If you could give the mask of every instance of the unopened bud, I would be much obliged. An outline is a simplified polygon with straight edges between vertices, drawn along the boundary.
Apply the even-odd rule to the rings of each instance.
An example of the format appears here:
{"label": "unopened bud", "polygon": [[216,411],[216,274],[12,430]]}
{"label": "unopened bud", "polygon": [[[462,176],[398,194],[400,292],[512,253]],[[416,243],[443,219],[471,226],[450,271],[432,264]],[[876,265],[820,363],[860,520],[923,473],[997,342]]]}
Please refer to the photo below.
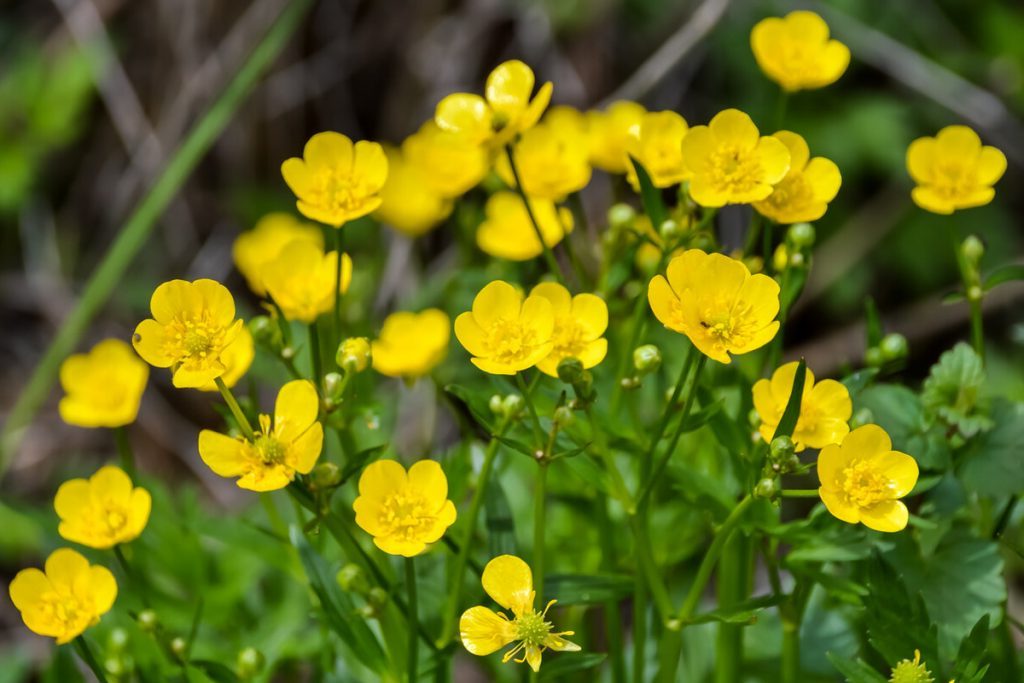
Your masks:
{"label": "unopened bud", "polygon": [[282,358],[286,360],[290,360],[294,358],[296,354],[295,348],[291,346],[287,346],[282,348],[280,354]]}
{"label": "unopened bud", "polygon": [[108,637],[108,649],[117,652],[122,652],[128,643],[129,637],[127,632],[122,628],[113,628]]}
{"label": "unopened bud", "polygon": [[884,355],[879,347],[870,347],[865,353],[865,362],[870,367],[878,368],[885,364],[885,359]]}
{"label": "unopened bud", "polygon": [[364,337],[353,337],[345,340],[340,344],[336,356],[336,363],[347,373],[360,373],[367,369],[371,362],[371,346],[369,340]]}
{"label": "unopened bud", "polygon": [[785,244],[779,244],[773,254],[772,261],[772,266],[775,271],[778,272],[784,271],[789,265],[789,251]]}
{"label": "unopened bud", "polygon": [[492,413],[499,416],[503,414],[503,400],[501,396],[497,394],[491,396],[489,403],[489,408]]}
{"label": "unopened bud", "polygon": [[169,646],[173,655],[180,660],[183,660],[187,653],[187,643],[185,639],[181,637],[175,637],[170,641]]}
{"label": "unopened bud", "polygon": [[778,492],[778,485],[775,478],[765,477],[758,481],[753,492],[754,497],[769,500],[774,499]]}
{"label": "unopened bud", "polygon": [[971,285],[967,290],[967,298],[972,301],[980,301],[983,297],[983,292],[982,288],[976,285]]}
{"label": "unopened bud", "polygon": [[572,410],[566,406],[559,406],[554,412],[553,418],[555,423],[561,428],[564,428],[572,424],[575,419],[575,416]]}
{"label": "unopened bud", "polygon": [[352,563],[348,563],[341,568],[336,575],[336,580],[339,586],[345,591],[360,594],[365,594],[371,589],[364,573],[361,567]]}
{"label": "unopened bud", "polygon": [[757,255],[752,255],[744,258],[742,262],[747,266],[749,271],[753,274],[761,273],[764,269],[764,261],[762,257]]}
{"label": "unopened bud", "polygon": [[795,445],[791,437],[783,434],[772,439],[770,446],[770,457],[773,462],[778,463],[782,463],[795,453]]}
{"label": "unopened bud", "polygon": [[125,674],[125,667],[122,661],[119,657],[109,657],[104,660],[104,668],[107,674],[113,678],[119,678]]}
{"label": "unopened bud", "polygon": [[787,238],[792,245],[798,249],[804,249],[813,246],[816,236],[814,227],[809,223],[797,223],[790,226],[787,234]]}
{"label": "unopened bud", "polygon": [[329,372],[324,377],[323,383],[326,397],[336,402],[340,399],[341,393],[344,387],[344,378],[340,373],[334,372]]}
{"label": "unopened bud", "polygon": [[879,349],[885,361],[888,362],[905,359],[908,354],[908,343],[906,337],[898,333],[889,333],[881,341],[879,345]]}
{"label": "unopened bud", "polygon": [[664,220],[659,227],[659,233],[661,237],[667,245],[673,244],[683,235],[683,230],[678,222],[672,219]]}
{"label": "unopened bud", "polygon": [[609,226],[614,230],[618,230],[625,229],[631,226],[636,217],[636,210],[631,206],[624,203],[618,203],[609,208],[608,217]]}
{"label": "unopened bud", "polygon": [[374,609],[375,613],[379,613],[387,604],[389,600],[389,596],[386,590],[380,587],[372,587],[367,594],[367,601]]}
{"label": "unopened bud", "polygon": [[583,379],[584,369],[582,362],[577,358],[571,356],[562,359],[558,364],[557,369],[557,374],[560,380],[568,384],[574,384],[578,383]]}
{"label": "unopened bud", "polygon": [[503,401],[502,411],[507,419],[515,419],[522,411],[525,406],[525,402],[522,396],[516,393],[506,395]]}
{"label": "unopened bud", "polygon": [[250,332],[257,343],[272,348],[276,348],[280,345],[281,339],[281,332],[278,326],[267,316],[256,316],[249,320],[248,325]]}
{"label": "unopened bud", "polygon": [[327,490],[336,487],[341,483],[342,475],[340,468],[333,462],[324,461],[316,465],[312,471],[311,476],[311,482],[314,489],[319,490]]}
{"label": "unopened bud", "polygon": [[639,377],[635,376],[630,376],[628,377],[623,377],[620,381],[620,385],[623,389],[628,390],[636,389],[641,385],[641,381]]}
{"label": "unopened bud", "polygon": [[753,408],[748,412],[747,418],[750,425],[754,430],[759,429],[762,422],[762,420],[757,410]]}
{"label": "unopened bud", "polygon": [[253,678],[261,672],[265,664],[265,659],[262,653],[257,649],[250,647],[246,647],[239,652],[237,656],[236,666],[238,676],[244,680]]}
{"label": "unopened bud", "polygon": [[800,268],[805,265],[806,259],[803,253],[799,252],[793,252],[789,258],[789,265],[794,268]]}
{"label": "unopened bud", "polygon": [[662,361],[662,357],[659,348],[652,344],[646,344],[636,348],[633,353],[633,364],[638,373],[642,375],[650,374],[657,371],[661,365]]}
{"label": "unopened bud", "polygon": [[971,264],[976,265],[984,254],[985,250],[983,242],[975,235],[971,235],[964,239],[961,245],[961,250],[963,255]]}
{"label": "unopened bud", "polygon": [[138,614],[137,619],[137,623],[142,630],[146,632],[153,632],[159,627],[159,621],[156,612],[151,609],[145,609]]}

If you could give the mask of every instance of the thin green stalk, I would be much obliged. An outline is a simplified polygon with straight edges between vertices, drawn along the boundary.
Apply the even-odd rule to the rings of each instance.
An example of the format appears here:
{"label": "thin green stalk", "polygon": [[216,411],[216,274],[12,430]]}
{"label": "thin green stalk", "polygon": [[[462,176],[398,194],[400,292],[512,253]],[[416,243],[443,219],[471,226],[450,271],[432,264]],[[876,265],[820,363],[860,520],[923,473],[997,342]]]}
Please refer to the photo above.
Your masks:
{"label": "thin green stalk", "polygon": [[318,323],[314,321],[308,325],[308,341],[313,384],[319,389],[322,383],[321,349],[320,342]]}
{"label": "thin green stalk", "polygon": [[954,252],[969,308],[971,337],[971,345],[984,363],[985,359],[984,346],[983,318],[981,303],[981,290],[979,276],[968,262],[958,241],[953,224],[948,222],[948,233],[950,245]]}
{"label": "thin green stalk", "polygon": [[[718,608],[727,609],[747,599],[750,587],[752,545],[747,538],[738,537],[734,534],[726,544],[721,557],[717,580]],[[743,657],[743,633],[744,625],[721,622],[717,625],[715,683],[739,683]]]}
{"label": "thin green stalk", "polygon": [[597,447],[598,454],[609,476],[613,495],[623,506],[630,515],[635,514],[635,506],[627,486],[608,446],[606,434],[597,423],[590,403],[586,403],[583,408],[590,424],[592,437]]}
{"label": "thin green stalk", "polygon": [[336,267],[335,279],[334,316],[334,333],[336,341],[340,344],[343,338],[342,331],[342,317],[341,312],[342,290],[342,269],[344,249],[344,231],[342,226],[338,226],[335,230],[335,249],[338,255]]}
{"label": "thin green stalk", "polygon": [[130,443],[126,426],[120,426],[114,429],[115,440],[122,468],[133,480],[137,474],[134,456]]}
{"label": "thin green stalk", "polygon": [[546,492],[548,468],[548,461],[538,461],[538,471],[534,493],[534,527],[533,532],[534,552],[532,569],[537,600],[539,604],[544,604],[545,554],[546,512]]}
{"label": "thin green stalk", "polygon": [[758,237],[760,233],[763,220],[760,213],[752,209],[752,213],[743,251],[743,256],[749,256],[754,250],[756,246]]}
{"label": "thin green stalk", "polygon": [[782,625],[781,683],[796,683],[800,680],[799,675],[800,652],[799,633],[799,625],[785,620]]}
{"label": "thin green stalk", "polygon": [[84,637],[81,634],[72,641],[75,648],[80,657],[97,678],[100,683],[107,683],[107,679],[103,669],[93,654],[90,647]]}
{"label": "thin green stalk", "polygon": [[194,126],[124,225],[102,261],[82,290],[79,302],[62,324],[9,414],[0,439],[0,477],[4,473],[26,427],[47,397],[64,359],[71,353],[92,320],[119,284],[138,251],[144,246],[155,224],[195,167],[230,122],[234,113],[284,47],[312,5],[314,0],[297,0],[286,4],[276,21],[211,107]]}
{"label": "thin green stalk", "polygon": [[408,630],[408,683],[415,683],[418,679],[417,673],[418,659],[418,639],[417,635],[419,626],[418,615],[418,603],[415,564],[413,557],[405,557],[406,586],[408,599],[407,608]]}
{"label": "thin green stalk", "polygon": [[215,383],[221,394],[225,402],[228,406],[245,438],[250,441],[254,441],[255,435],[251,425],[248,420],[231,391],[220,377],[216,377]]}
{"label": "thin green stalk", "polygon": [[515,375],[517,386],[522,394],[531,419],[531,426],[536,445],[539,449],[544,442],[543,430],[535,407],[532,398],[532,389],[526,385],[521,372]]}
{"label": "thin green stalk", "polygon": [[516,189],[522,199],[536,236],[542,248],[543,255],[549,269],[559,282],[564,285],[565,281],[560,267],[551,248],[546,242],[529,200],[522,186],[521,180],[514,157],[513,148],[511,144],[505,146],[506,155],[513,177]]}
{"label": "thin green stalk", "polygon": [[646,650],[647,626],[647,610],[648,594],[646,578],[642,572],[638,571],[635,578],[635,587],[633,599],[633,681],[646,681]]}
{"label": "thin green stalk", "polygon": [[636,546],[636,559],[660,618],[663,623],[669,622],[672,618],[674,610],[671,598],[662,576],[657,567],[651,546],[647,522],[648,513],[648,507],[646,503],[641,503],[641,508],[638,515],[630,517],[630,522],[634,535]]}
{"label": "thin green stalk", "polygon": [[689,347],[685,358],[670,398],[663,413],[656,426],[649,445],[643,456],[642,462],[650,462],[678,404],[679,399],[692,366],[696,359],[697,352],[693,347]]}
{"label": "thin green stalk", "polygon": [[819,497],[819,491],[816,489],[784,489],[780,492],[783,497],[796,498],[815,498]]}
{"label": "thin green stalk", "polygon": [[450,641],[454,632],[456,617],[462,585],[462,579],[467,563],[469,551],[476,531],[476,524],[488,485],[500,443],[499,438],[503,435],[508,423],[506,419],[499,427],[498,431],[491,439],[485,452],[476,489],[473,494],[466,517],[466,535],[459,547],[455,559],[451,579],[452,583],[448,591],[448,598],[445,605],[441,635],[437,642],[437,648],[444,648]]}
{"label": "thin green stalk", "polygon": [[[624,640],[620,604],[618,600],[610,599],[602,604],[606,629],[605,630],[608,642],[608,654],[611,665],[613,683],[623,683],[627,682],[624,654]],[[616,568],[616,561],[619,556],[615,546],[615,535],[611,533],[598,533],[601,548],[602,568],[612,574]],[[592,501],[593,514],[599,529],[611,529],[611,521],[608,509],[609,502],[605,496],[595,496]]]}

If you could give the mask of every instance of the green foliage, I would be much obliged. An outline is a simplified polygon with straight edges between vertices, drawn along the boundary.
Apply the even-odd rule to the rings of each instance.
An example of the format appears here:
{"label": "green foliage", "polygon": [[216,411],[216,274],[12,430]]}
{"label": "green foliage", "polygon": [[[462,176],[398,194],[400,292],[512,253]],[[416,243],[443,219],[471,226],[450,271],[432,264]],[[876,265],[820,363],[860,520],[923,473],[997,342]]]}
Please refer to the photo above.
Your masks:
{"label": "green foliage", "polygon": [[969,491],[988,496],[1003,496],[1017,494],[1024,491],[1024,469],[1020,466],[1024,458],[1024,403],[1015,403],[1000,398],[993,402],[991,413],[992,428],[972,441],[966,449],[959,467],[959,475]]}
{"label": "green foliage", "polygon": [[914,392],[903,386],[892,384],[877,384],[862,391],[856,399],[856,407],[869,409],[875,421],[887,431],[891,438],[895,449],[911,454],[923,469],[944,470],[951,464],[951,449],[941,427],[932,424],[928,419],[921,400]]}
{"label": "green foliage", "polygon": [[951,350],[944,353],[933,367],[923,386],[921,400],[926,413],[931,418],[936,418],[944,424],[955,428],[962,437],[969,438],[992,427],[992,420],[987,416],[988,405],[982,393],[985,381],[985,373],[982,360],[967,343],[959,343]]}

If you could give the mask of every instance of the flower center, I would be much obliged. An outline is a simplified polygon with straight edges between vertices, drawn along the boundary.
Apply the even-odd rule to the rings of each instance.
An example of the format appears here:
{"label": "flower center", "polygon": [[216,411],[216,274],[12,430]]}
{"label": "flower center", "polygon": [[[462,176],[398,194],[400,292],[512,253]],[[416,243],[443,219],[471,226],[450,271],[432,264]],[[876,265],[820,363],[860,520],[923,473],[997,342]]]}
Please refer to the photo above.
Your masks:
{"label": "flower center", "polygon": [[494,350],[494,358],[500,362],[510,363],[519,360],[524,356],[531,352],[536,344],[535,333],[517,320],[497,319],[490,327],[488,331],[488,343],[490,348]]}
{"label": "flower center", "polygon": [[177,319],[168,325],[167,346],[167,354],[177,358],[181,362],[201,366],[216,359],[219,351],[223,345],[224,329],[210,323],[205,313],[197,317]]}
{"label": "flower center", "polygon": [[385,499],[381,509],[379,520],[382,525],[389,529],[387,536],[395,536],[412,541],[422,537],[433,525],[435,518],[431,511],[425,498],[409,491],[400,491],[391,494]]}
{"label": "flower center", "polygon": [[949,198],[954,198],[970,194],[978,185],[975,171],[960,160],[954,160],[937,164],[935,175],[935,188],[938,193]]}
{"label": "flower center", "polygon": [[583,329],[572,317],[563,317],[556,320],[553,336],[554,342],[553,353],[560,357],[579,356],[586,346]]}
{"label": "flower center", "polygon": [[335,168],[324,168],[314,178],[311,203],[325,207],[331,210],[342,211],[347,211],[355,209],[361,206],[372,192],[361,178],[356,177],[351,173]]}
{"label": "flower center", "polygon": [[255,438],[254,447],[259,458],[263,463],[268,465],[279,464],[283,462],[286,452],[286,448],[283,444],[273,437],[266,434],[258,434]]}
{"label": "flower center", "polygon": [[840,488],[849,500],[854,504],[860,507],[867,507],[882,501],[890,499],[892,486],[890,480],[875,470],[868,461],[856,461],[844,468],[840,476]]}
{"label": "flower center", "polygon": [[800,174],[796,174],[785,179],[774,187],[772,194],[765,200],[769,205],[779,210],[784,209],[797,209],[809,205],[813,200],[813,193],[810,186]]}
{"label": "flower center", "polygon": [[541,646],[550,632],[552,624],[546,621],[544,615],[538,612],[532,610],[514,619],[513,624],[516,635],[516,639],[532,646]]}
{"label": "flower center", "polygon": [[752,154],[733,145],[723,145],[711,155],[711,175],[718,186],[732,193],[745,193],[750,191],[760,183],[762,174],[760,164]]}
{"label": "flower center", "polygon": [[42,610],[45,617],[61,624],[65,630],[76,630],[83,622],[87,623],[91,619],[89,607],[86,603],[73,595],[59,593],[55,591],[42,596]]}
{"label": "flower center", "polygon": [[128,516],[125,510],[119,506],[110,506],[105,512],[105,521],[111,534],[115,534],[123,529],[128,520]]}

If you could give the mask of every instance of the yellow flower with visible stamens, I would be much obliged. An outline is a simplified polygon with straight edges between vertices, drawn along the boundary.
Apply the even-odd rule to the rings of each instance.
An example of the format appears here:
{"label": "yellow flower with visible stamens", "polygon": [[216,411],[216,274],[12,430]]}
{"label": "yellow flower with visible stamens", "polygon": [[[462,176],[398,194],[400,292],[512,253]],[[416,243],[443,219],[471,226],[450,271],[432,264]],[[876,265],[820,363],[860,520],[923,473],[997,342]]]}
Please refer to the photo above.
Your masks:
{"label": "yellow flower with visible stamens", "polygon": [[[247,373],[255,358],[255,344],[253,336],[248,327],[243,325],[239,332],[233,341],[225,347],[221,354],[221,360],[225,367],[225,371],[220,378],[228,388],[233,388],[242,377]],[[201,391],[212,392],[220,391],[213,380],[197,388]]]}
{"label": "yellow flower with visible stamens", "polygon": [[[835,380],[827,379],[816,382],[812,372],[808,367],[805,372],[805,381],[801,398],[800,412],[792,437],[798,453],[808,447],[819,449],[827,445],[841,442],[849,431],[848,423],[852,414],[852,402],[846,386]],[[777,368],[771,378],[758,380],[753,387],[753,402],[761,421],[759,429],[761,435],[768,443],[772,440],[790,398],[799,362],[791,362]]]}
{"label": "yellow flower with visible stamens", "polygon": [[61,520],[58,529],[59,534],[67,540],[98,549],[106,549],[135,539],[142,533],[149,519],[152,501],[148,491],[140,487],[134,487],[128,475],[118,467],[109,465],[101,468],[88,479],[79,478],[66,481],[59,487],[54,500],[54,507]]}
{"label": "yellow flower with visible stamens", "polygon": [[413,379],[427,375],[445,358],[450,340],[451,324],[450,318],[442,310],[431,308],[418,313],[408,312],[397,312],[390,315],[384,320],[380,333],[372,344],[372,360],[374,369],[383,375]]}
{"label": "yellow flower with visible stamens", "polygon": [[409,162],[399,150],[387,147],[386,152],[389,166],[388,177],[381,193],[382,202],[374,215],[381,221],[409,237],[418,237],[428,232],[449,216],[453,208],[453,202],[436,192],[428,181],[431,171]]}
{"label": "yellow flower with visible stamens", "polygon": [[[538,125],[524,132],[513,148],[513,156],[525,193],[532,198],[561,201],[569,194],[583,189],[590,180],[591,172],[586,134],[572,125],[550,123],[546,120]],[[496,170],[501,178],[511,187],[516,187],[515,179],[506,154],[497,159]]]}
{"label": "yellow flower with visible stamens", "polygon": [[657,274],[650,282],[648,292],[649,303],[657,319],[669,329],[682,333],[705,355],[722,363],[730,363],[730,354],[744,354],[764,346],[773,339],[781,324],[775,318],[780,309],[779,286],[774,279],[762,274],[752,275],[743,262],[718,253],[709,254],[697,249],[691,249],[672,259],[667,268],[666,277]]}
{"label": "yellow flower with visible stamens", "polygon": [[501,64],[489,74],[485,88],[485,97],[467,93],[456,93],[443,98],[436,107],[435,121],[441,129],[456,133],[476,144],[497,148],[512,140],[515,135],[529,129],[537,123],[550,101],[553,85],[549,82],[540,87],[532,99],[535,77],[529,66],[518,60],[511,60]]}
{"label": "yellow flower with visible stamens", "polygon": [[402,145],[402,154],[407,161],[421,170],[425,181],[436,193],[446,198],[458,197],[477,185],[487,173],[490,167],[490,156],[486,150],[455,133],[441,129],[434,121],[425,122],[416,133],[406,138]]}
{"label": "yellow flower with visible stamens", "polygon": [[539,671],[543,650],[577,652],[582,648],[562,637],[573,635],[572,631],[552,633],[552,624],[546,620],[547,612],[556,601],[552,599],[541,613],[534,610],[535,594],[531,569],[522,559],[511,555],[501,555],[490,560],[484,570],[481,581],[485,592],[500,606],[512,612],[512,618],[483,606],[472,607],[464,612],[460,619],[460,637],[466,650],[477,656],[487,656],[513,642],[518,644],[503,655],[502,662],[506,663],[521,653],[521,658],[513,660],[518,663],[526,662],[535,672]]}
{"label": "yellow flower with visible stamens", "polygon": [[783,179],[790,167],[790,152],[779,138],[768,136],[761,137],[757,128],[748,115],[736,109],[727,109],[716,115],[707,126],[692,127],[682,142],[683,163],[692,176],[690,182],[690,195],[697,204],[707,207],[719,207],[729,204],[751,203],[765,199],[772,193],[773,187]]}
{"label": "yellow flower with visible stamens", "polygon": [[805,140],[798,134],[788,131],[779,131],[772,136],[782,141],[790,152],[791,163],[789,170],[767,198],[752,205],[759,213],[781,224],[816,221],[823,216],[829,203],[835,198],[841,185],[841,175],[835,163],[823,157],[810,158],[809,148]]}
{"label": "yellow flower with visible stamens", "polygon": [[[629,155],[640,163],[647,172],[653,185],[658,188],[665,188],[679,183],[688,178],[691,173],[684,163],[682,144],[688,133],[688,125],[683,117],[672,111],[646,112],[626,141],[626,149]],[[635,190],[639,190],[639,182],[633,165],[630,161],[626,166],[627,180]]]}
{"label": "yellow flower with visible stamens", "polygon": [[393,460],[380,460],[370,464],[364,469],[358,484],[359,495],[353,503],[357,524],[373,537],[374,545],[388,554],[412,557],[423,552],[429,544],[436,543],[456,520],[456,510],[452,501],[448,499],[448,483],[442,468],[436,461],[422,460],[413,464],[407,472],[401,464]]}
{"label": "yellow flower with visible stamens", "polygon": [[241,319],[235,319],[235,305],[230,292],[218,282],[208,279],[192,281],[174,280],[159,285],[151,297],[151,310],[153,317],[139,323],[133,336],[133,346],[140,356],[152,366],[172,369],[173,386],[180,388],[193,388],[200,387],[223,375],[227,368],[221,356],[225,349],[235,340],[243,325]]}
{"label": "yellow flower with visible stamens", "polygon": [[19,611],[26,626],[35,634],[55,638],[58,645],[69,643],[91,626],[99,622],[101,616],[110,610],[117,596],[117,584],[111,572],[103,566],[91,566],[87,559],[73,549],[61,548],[51,553],[45,563],[45,572],[33,567],[20,571],[9,584],[9,592],[12,602]]}
{"label": "yellow flower with visible stamens", "polygon": [[[535,258],[544,252],[521,195],[515,192],[501,191],[490,196],[485,205],[485,218],[477,229],[476,240],[481,250],[494,257],[517,261],[523,261]],[[558,207],[549,200],[530,198],[530,204],[544,240],[548,247],[554,247],[573,229],[574,223],[571,211],[564,207]]]}
{"label": "yellow flower with visible stamens", "polygon": [[230,478],[238,477],[237,484],[240,488],[256,491],[269,491],[284,488],[299,474],[306,474],[311,471],[321,452],[323,441],[323,427],[317,420],[320,405],[315,386],[307,380],[293,380],[283,386],[277,396],[273,419],[267,414],[259,414],[259,429],[252,442],[242,437],[236,438],[210,430],[201,430],[199,437],[198,448],[202,460],[219,476]]}
{"label": "yellow flower with visible stamens", "polygon": [[783,18],[775,17],[766,18],[755,25],[750,35],[751,45],[757,64],[767,76],[789,92],[824,87],[838,80],[846,70],[850,61],[850,52],[847,46],[837,40],[831,39],[828,25],[818,14],[808,11],[793,11]]}
{"label": "yellow flower with visible stamens", "polygon": [[982,145],[979,137],[971,128],[959,125],[945,127],[934,137],[923,137],[912,142],[907,151],[906,160],[909,173],[917,185],[912,192],[912,199],[920,208],[939,214],[951,214],[956,210],[982,206],[991,202],[995,194],[993,186],[1005,173],[1007,166],[1006,156],[995,147]]}
{"label": "yellow flower with visible stamens", "polygon": [[[320,315],[333,309],[336,294],[338,253],[334,251],[324,253],[323,249],[307,242],[294,242],[287,245],[274,260],[264,266],[264,281],[269,297],[280,307],[285,319],[311,323]],[[340,288],[341,293],[347,292],[352,276],[352,262],[348,254],[343,254]]]}
{"label": "yellow flower with visible stamens", "polygon": [[57,408],[65,423],[88,428],[103,427],[116,428],[132,423],[136,418],[149,375],[149,366],[138,357],[130,345],[120,339],[107,339],[96,344],[88,353],[71,355],[61,364],[59,376],[61,385],[65,392]]}
{"label": "yellow flower with visible stamens", "polygon": [[909,516],[906,505],[899,500],[911,492],[917,481],[919,470],[916,461],[909,455],[892,449],[890,437],[880,426],[869,424],[851,431],[840,444],[829,445],[822,449],[818,457],[817,470],[820,483],[819,494],[828,511],[840,520],[853,524],[861,523],[874,530],[885,532],[895,532],[906,528]]}
{"label": "yellow flower with visible stamens", "polygon": [[534,366],[548,356],[553,348],[554,312],[550,301],[542,296],[532,295],[524,299],[522,292],[506,282],[498,280],[486,285],[474,299],[471,311],[460,314],[456,319],[454,328],[457,339],[472,355],[471,361],[480,369],[491,374],[511,375]]}
{"label": "yellow flower with visible stamens", "polygon": [[267,293],[262,280],[264,266],[275,258],[286,245],[293,241],[306,241],[322,248],[324,244],[323,232],[317,225],[301,221],[288,213],[277,212],[265,215],[258,221],[253,229],[242,233],[235,240],[232,250],[233,260],[252,291],[262,297]]}
{"label": "yellow flower with visible stamens", "polygon": [[303,158],[290,158],[283,162],[281,169],[284,180],[297,197],[297,209],[308,218],[339,229],[346,222],[365,216],[375,210],[381,203],[380,193],[388,175],[388,161],[380,144],[368,141],[352,142],[347,136],[334,132],[322,132],[311,137],[304,147]]}
{"label": "yellow flower with visible stamens", "polygon": [[609,173],[618,174],[626,173],[629,169],[627,149],[630,139],[637,131],[646,112],[642,105],[631,101],[615,101],[605,111],[591,111],[587,113],[590,160],[592,165]]}
{"label": "yellow flower with visible stamens", "polygon": [[554,319],[554,327],[552,338],[553,348],[546,358],[537,363],[537,368],[549,376],[557,377],[557,368],[560,361],[568,357],[574,357],[580,360],[584,368],[591,368],[599,364],[607,355],[607,340],[603,337],[608,325],[608,310],[604,300],[593,294],[583,293],[572,296],[565,287],[557,283],[542,283],[531,289],[531,296],[540,296],[551,302]]}

